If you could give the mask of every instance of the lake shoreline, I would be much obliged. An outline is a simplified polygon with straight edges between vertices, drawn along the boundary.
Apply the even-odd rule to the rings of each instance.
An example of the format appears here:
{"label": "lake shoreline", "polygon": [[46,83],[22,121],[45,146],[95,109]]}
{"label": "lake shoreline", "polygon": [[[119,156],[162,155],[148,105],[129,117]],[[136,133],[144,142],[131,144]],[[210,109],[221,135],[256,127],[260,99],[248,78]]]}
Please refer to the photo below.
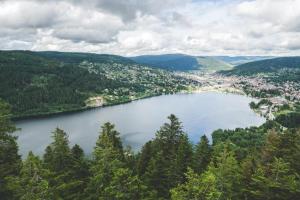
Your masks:
{"label": "lake shoreline", "polygon": [[[119,105],[126,104],[136,101],[148,98],[165,95],[169,95],[167,94],[155,94],[157,95],[153,95],[145,96],[131,100],[113,103],[105,104],[100,106],[86,107],[78,108],[76,109],[64,110],[56,112],[51,112],[36,114],[20,116],[12,116],[11,119],[12,121],[16,122],[24,120],[35,119],[40,119],[45,118],[58,116],[68,114],[78,113],[90,110],[108,107]],[[180,93],[182,92],[177,92]],[[174,94],[176,94],[175,92]]]}
{"label": "lake shoreline", "polygon": [[138,149],[145,143],[153,138],[160,126],[164,124],[170,114],[174,114],[179,117],[185,126],[184,131],[190,135],[192,141],[196,142],[203,134],[210,135],[215,129],[232,129],[259,125],[265,122],[265,119],[254,113],[249,107],[249,103],[252,99],[242,95],[214,91],[206,92],[201,92],[196,92],[186,91],[175,94],[163,95],[138,101],[136,100],[129,103],[116,106],[108,106],[102,109],[102,107],[86,111],[73,114],[68,114],[43,118],[30,119],[16,122],[16,126],[21,129],[16,133],[22,154],[26,155],[29,150],[33,150],[40,155],[44,152],[45,147],[50,143],[53,130],[58,127],[68,133],[72,145],[77,144],[81,145],[89,154],[92,150],[91,143],[94,143],[98,136],[100,127],[106,122],[110,122],[116,125],[116,129],[120,132],[120,136],[126,145],[130,145],[134,149]]}
{"label": "lake shoreline", "polygon": [[201,87],[190,90],[185,90],[174,93],[166,94],[156,94],[152,95],[144,96],[134,99],[131,100],[118,102],[114,103],[104,104],[100,106],[86,107],[79,108],[67,110],[64,110],[56,112],[52,112],[26,115],[22,116],[12,116],[12,121],[16,122],[24,120],[35,119],[39,119],[58,116],[63,115],[77,113],[83,112],[89,110],[102,108],[114,106],[118,105],[127,104],[136,101],[149,98],[165,95],[180,94],[189,94],[207,92],[217,92],[235,94],[248,96],[242,91],[232,87],[228,88],[229,87],[222,88],[224,87],[208,86],[210,87],[205,86],[207,87]]}

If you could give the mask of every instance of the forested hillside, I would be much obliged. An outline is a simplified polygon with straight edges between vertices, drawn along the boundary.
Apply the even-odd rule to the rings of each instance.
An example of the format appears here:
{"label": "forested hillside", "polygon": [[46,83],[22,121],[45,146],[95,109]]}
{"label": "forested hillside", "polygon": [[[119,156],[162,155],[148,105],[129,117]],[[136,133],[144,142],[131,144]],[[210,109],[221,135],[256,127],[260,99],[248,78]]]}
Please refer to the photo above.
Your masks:
{"label": "forested hillside", "polygon": [[147,55],[132,57],[129,58],[138,63],[145,64],[152,66],[152,67],[165,69],[179,71],[184,71],[199,70],[205,72],[213,72],[223,70],[229,70],[233,68],[233,66],[240,65],[245,63],[273,58],[274,57],[262,56],[194,56],[182,54],[164,54],[162,55]]}
{"label": "forested hillside", "polygon": [[111,55],[104,55],[81,53],[43,52],[17,51],[0,51],[0,97],[12,105],[12,110],[15,117],[36,115],[61,112],[82,109],[90,106],[107,105],[125,102],[144,97],[187,90],[193,83],[186,79],[178,77],[169,72],[151,68],[135,63],[131,60],[123,57]]}
{"label": "forested hillside", "polygon": [[257,61],[251,62],[236,66],[231,70],[224,73],[235,75],[255,75],[261,73],[272,73],[279,72],[283,70],[299,70],[300,68],[300,57],[279,57],[281,58],[276,58]]}
{"label": "forested hillside", "polygon": [[162,55],[148,55],[133,57],[130,58],[136,62],[143,64],[147,64],[153,67],[177,71],[185,71],[198,70],[206,72],[211,72],[220,70],[224,70],[231,69],[232,65],[221,60],[217,59],[213,57],[203,56],[193,56],[182,54],[166,54]]}
{"label": "forested hillside", "polygon": [[212,135],[212,145],[206,136],[202,136],[197,144],[191,143],[178,118],[174,115],[170,115],[167,122],[158,130],[154,139],[146,143],[137,155],[128,148],[124,148],[119,134],[111,123],[105,123],[101,128],[98,140],[96,141],[93,154],[88,156],[84,152],[79,145],[70,146],[67,133],[58,128],[53,131],[53,141],[45,150],[43,157],[39,157],[30,152],[24,161],[19,155],[16,139],[11,133],[16,129],[9,119],[9,105],[0,100],[0,198],[5,200],[23,199],[27,200],[39,199],[50,200],[54,199],[75,200],[94,200],[98,199],[107,200],[189,200],[193,199],[212,200],[226,200],[230,199],[253,200],[269,199],[274,200],[295,200],[300,198],[300,129],[294,129],[282,130],[276,122],[270,121],[260,127],[231,130],[217,130]]}
{"label": "forested hillside", "polygon": [[197,61],[199,65],[199,69],[204,72],[213,72],[223,70],[228,70],[232,69],[233,66],[229,63],[223,61],[214,57],[197,56]]}
{"label": "forested hillside", "polygon": [[131,59],[138,63],[145,64],[156,68],[160,68],[164,69],[182,71],[195,70],[199,69],[199,66],[196,58],[192,56],[181,54],[165,54],[163,55],[148,55],[133,57],[131,57]]}
{"label": "forested hillside", "polygon": [[251,62],[262,60],[274,58],[275,57],[269,56],[214,56],[215,59],[221,60],[234,66],[235,66]]}

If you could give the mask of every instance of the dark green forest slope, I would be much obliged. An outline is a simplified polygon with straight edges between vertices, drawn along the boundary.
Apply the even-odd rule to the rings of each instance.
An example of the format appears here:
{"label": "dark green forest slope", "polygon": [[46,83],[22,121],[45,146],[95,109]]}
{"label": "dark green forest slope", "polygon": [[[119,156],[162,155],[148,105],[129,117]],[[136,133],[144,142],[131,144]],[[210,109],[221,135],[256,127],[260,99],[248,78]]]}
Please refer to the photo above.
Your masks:
{"label": "dark green forest slope", "polygon": [[272,73],[279,72],[282,70],[295,70],[300,69],[300,57],[278,57],[280,58],[276,58],[263,60],[251,62],[236,66],[233,70],[226,71],[223,73],[234,75],[255,75],[261,73]]}
{"label": "dark green forest slope", "polygon": [[169,121],[158,130],[154,139],[146,143],[139,153],[135,154],[128,148],[124,148],[119,134],[111,123],[106,123],[102,126],[99,137],[95,145],[92,156],[87,157],[79,145],[70,146],[67,133],[59,129],[53,131],[53,142],[46,148],[42,159],[30,152],[25,160],[20,159],[16,139],[11,133],[16,129],[9,119],[9,105],[0,101],[0,197],[4,200],[51,200],[55,199],[74,200],[190,200],[226,200],[231,199],[250,200],[296,200],[300,197],[300,129],[294,129],[282,130],[276,123],[271,121],[259,127],[231,130],[217,130],[212,135],[212,145],[206,136],[202,136],[195,145],[190,142],[178,118],[173,115],[168,116]]}
{"label": "dark green forest slope", "polygon": [[189,85],[193,86],[193,82],[176,76],[169,72],[150,68],[146,66],[135,63],[131,60],[123,57],[111,55],[104,55],[81,53],[43,52],[19,51],[0,51],[0,97],[12,105],[12,110],[15,117],[45,114],[82,109],[91,106],[95,106],[89,97],[97,97],[106,105],[127,102],[135,99],[167,93],[172,93],[188,89]]}
{"label": "dark green forest slope", "polygon": [[157,68],[159,68],[171,70],[182,71],[195,70],[199,69],[199,65],[196,58],[192,56],[188,55],[180,54],[166,54],[162,55],[146,55],[133,57],[129,58],[131,59],[138,63],[145,64]]}

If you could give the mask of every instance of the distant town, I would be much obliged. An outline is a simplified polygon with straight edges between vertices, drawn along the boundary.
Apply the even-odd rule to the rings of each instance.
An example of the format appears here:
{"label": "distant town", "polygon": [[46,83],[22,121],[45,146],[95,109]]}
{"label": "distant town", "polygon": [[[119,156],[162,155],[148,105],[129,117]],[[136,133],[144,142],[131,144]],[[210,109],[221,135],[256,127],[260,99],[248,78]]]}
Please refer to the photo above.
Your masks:
{"label": "distant town", "polygon": [[234,93],[247,95],[252,97],[257,98],[257,102],[253,102],[252,104],[257,106],[249,106],[253,109],[260,114],[268,119],[272,120],[275,118],[275,114],[284,106],[292,106],[300,100],[300,82],[287,81],[283,83],[279,83],[268,81],[266,77],[258,76],[235,76],[237,75],[226,76],[219,73],[184,73],[180,72],[178,75],[192,80],[198,82],[200,86],[198,91],[216,91]]}

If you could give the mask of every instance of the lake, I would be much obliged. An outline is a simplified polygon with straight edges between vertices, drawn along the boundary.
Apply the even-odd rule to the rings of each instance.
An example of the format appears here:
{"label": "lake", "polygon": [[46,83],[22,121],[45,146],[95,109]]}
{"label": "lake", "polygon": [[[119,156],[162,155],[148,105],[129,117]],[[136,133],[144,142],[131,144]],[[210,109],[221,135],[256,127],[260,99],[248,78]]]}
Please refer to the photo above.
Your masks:
{"label": "lake", "polygon": [[247,127],[260,125],[265,122],[265,119],[252,111],[248,104],[255,99],[240,95],[214,92],[204,92],[200,93],[166,95],[144,99],[125,104],[108,107],[94,109],[75,113],[52,116],[46,118],[22,120],[15,123],[22,130],[17,132],[20,151],[22,155],[27,154],[30,150],[39,155],[43,154],[45,147],[52,142],[51,133],[57,126],[68,133],[71,145],[78,144],[84,149],[87,154],[91,153],[98,137],[101,125],[106,122],[111,122],[116,125],[116,129],[120,132],[124,145],[131,145],[134,150],[140,149],[143,144],[154,137],[156,132],[167,120],[167,116],[174,113],[182,122],[185,130],[188,134],[191,141],[195,143],[198,142],[200,137],[205,133],[210,139],[210,134],[217,129],[233,129],[239,127]]}

